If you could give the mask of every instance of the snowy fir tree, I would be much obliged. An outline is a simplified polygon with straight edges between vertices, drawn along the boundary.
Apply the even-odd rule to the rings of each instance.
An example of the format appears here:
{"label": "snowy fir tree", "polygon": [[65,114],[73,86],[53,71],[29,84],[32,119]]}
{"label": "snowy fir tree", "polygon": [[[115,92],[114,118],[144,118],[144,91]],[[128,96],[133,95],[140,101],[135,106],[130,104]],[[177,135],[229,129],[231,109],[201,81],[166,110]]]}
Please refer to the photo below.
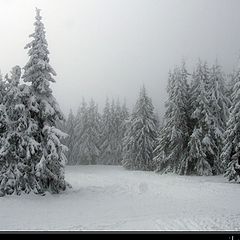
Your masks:
{"label": "snowy fir tree", "polygon": [[114,129],[112,118],[112,112],[110,106],[109,100],[107,97],[101,121],[101,128],[100,151],[101,151],[100,162],[102,164],[112,164],[113,161],[112,156],[112,143],[113,127]]}
{"label": "snowy fir tree", "polygon": [[209,164],[208,157],[206,154],[206,148],[209,147],[213,154],[215,152],[211,149],[214,144],[210,136],[209,129],[213,117],[209,108],[209,104],[208,99],[206,92],[206,86],[209,79],[209,70],[207,64],[199,61],[197,68],[192,77],[191,96],[191,117],[194,124],[192,133],[188,144],[189,150],[186,165],[185,173],[187,174],[208,175],[212,175],[212,166]]}
{"label": "snowy fir tree", "polygon": [[66,154],[67,162],[70,165],[74,163],[75,162],[75,158],[73,153],[73,149],[75,144],[76,137],[75,128],[76,120],[75,122],[75,117],[71,108],[67,119],[67,120],[64,125],[63,130],[64,131],[68,134],[68,137],[65,138],[64,141],[62,141],[64,145],[66,145],[68,148],[68,150]]}
{"label": "snowy fir tree", "polygon": [[118,98],[115,104],[115,101],[112,101],[111,108],[110,116],[111,122],[110,136],[110,140],[111,158],[112,159],[111,164],[116,165],[120,165],[123,158],[123,139],[126,129],[125,121],[128,116],[128,111],[125,104],[124,103],[122,107]]}
{"label": "snowy fir tree", "polygon": [[64,153],[66,147],[59,141],[67,135],[56,128],[57,121],[63,119],[63,115],[55,99],[52,94],[52,91],[49,84],[56,81],[52,77],[57,75],[49,63],[49,56],[48,45],[45,36],[44,26],[41,20],[40,9],[36,9],[36,14],[35,29],[34,33],[30,35],[33,39],[25,48],[29,48],[28,54],[30,58],[24,68],[23,81],[31,84],[30,88],[31,94],[28,107],[32,119],[36,122],[38,129],[37,133],[34,135],[35,139],[40,145],[39,151],[34,156],[36,163],[36,176],[39,186],[39,192],[41,193],[47,191],[54,193],[58,193],[61,191],[66,189],[67,184],[64,177],[64,168],[66,160]]}
{"label": "snowy fir tree", "polygon": [[32,190],[38,193],[39,186],[35,176],[35,166],[31,154],[37,152],[39,148],[39,143],[36,142],[33,136],[36,131],[37,127],[30,117],[30,113],[26,107],[30,94],[29,88],[26,84],[19,85],[19,81],[21,76],[21,70],[19,66],[15,66],[11,72],[11,77],[6,76],[6,93],[4,100],[6,126],[5,131],[1,138],[0,158],[2,169],[1,167],[0,180],[0,191],[1,195],[10,194],[14,193],[19,194],[23,191],[28,193]]}
{"label": "snowy fir tree", "polygon": [[220,65],[216,63],[212,66],[210,74],[210,81],[212,85],[210,90],[212,91],[211,100],[214,105],[213,112],[218,121],[219,131],[224,132],[225,131],[227,122],[229,117],[229,109],[231,106],[231,101],[227,94],[228,88],[227,90],[226,78]]}
{"label": "snowy fir tree", "polygon": [[74,130],[75,135],[74,138],[74,142],[72,151],[73,159],[68,163],[72,165],[81,164],[88,164],[88,162],[85,162],[86,157],[82,148],[80,148],[80,146],[83,147],[82,142],[84,141],[83,138],[85,132],[87,127],[87,123],[88,119],[87,112],[88,109],[87,104],[84,98],[83,97],[81,104],[81,105],[78,109],[76,116]]}
{"label": "snowy fir tree", "polygon": [[173,72],[169,74],[169,80],[167,89],[169,96],[168,102],[166,104],[167,109],[166,111],[164,120],[165,122],[160,132],[158,141],[158,145],[155,150],[155,155],[154,160],[157,166],[156,171],[163,173],[172,172],[185,174],[186,164],[187,150],[187,146],[189,139],[190,126],[189,125],[189,87],[187,81],[188,74],[185,67],[185,63],[183,63],[182,68],[176,67]]}
{"label": "snowy fir tree", "polygon": [[145,88],[144,86],[140,92],[140,94],[132,114],[128,126],[124,140],[124,155],[123,159],[122,164],[126,169],[137,170],[154,170],[153,153],[154,149],[156,145],[157,133],[156,124],[156,120],[154,117],[154,108],[151,99],[147,95]]}
{"label": "snowy fir tree", "polygon": [[111,109],[110,107],[111,115],[111,126],[112,124],[111,133],[110,145],[111,151],[111,160],[112,158],[111,164],[116,165],[120,165],[121,163],[121,151],[122,153],[121,144],[121,139],[122,141],[121,134],[121,108],[119,100],[118,99],[116,103],[114,102],[116,101],[112,100]]}
{"label": "snowy fir tree", "polygon": [[[84,111],[82,112],[85,112],[86,107],[86,103],[83,97],[81,104],[82,105],[78,107],[77,112],[75,116],[75,122],[73,131],[74,133],[74,142],[72,148],[72,153],[73,159],[72,159],[69,161],[68,162],[69,165],[74,165],[79,164],[79,153],[78,142],[80,141],[80,137],[82,126],[81,128],[82,121],[82,117],[83,113],[81,112],[82,110],[83,105],[84,107]],[[67,128],[66,124],[64,128],[67,129]],[[67,138],[66,139],[67,141]]]}
{"label": "snowy fir tree", "polygon": [[21,75],[21,68],[17,66],[12,69],[12,75],[10,79],[6,74],[6,84],[7,88],[5,93],[2,97],[2,103],[1,113],[4,126],[1,136],[0,163],[1,163],[0,182],[0,195],[3,196],[6,194],[11,194],[15,191],[17,194],[21,193],[22,184],[21,184],[23,175],[18,168],[22,162],[22,156],[24,161],[25,159],[23,148],[22,146],[23,140],[20,132],[24,127],[19,124],[25,124],[21,122],[23,113],[22,111],[24,107],[21,103],[21,95],[18,86]]}
{"label": "snowy fir tree", "polygon": [[121,164],[123,159],[124,152],[123,147],[124,149],[124,143],[123,145],[124,139],[124,137],[126,133],[127,127],[127,122],[129,117],[129,113],[126,104],[126,102],[124,102],[121,107],[118,111],[120,111],[120,116],[119,129],[117,139],[118,137],[118,164]]}
{"label": "snowy fir tree", "polygon": [[219,108],[218,102],[219,94],[216,87],[219,79],[219,75],[216,74],[215,70],[211,73],[207,63],[203,63],[199,61],[197,68],[193,75],[192,85],[191,92],[191,101],[192,115],[191,113],[192,122],[194,123],[192,133],[188,145],[188,149],[189,153],[186,162],[187,166],[186,174],[209,175],[217,174],[221,172],[219,159],[220,153],[220,148],[218,144],[221,142],[221,137],[220,122],[216,113]]}
{"label": "snowy fir tree", "polygon": [[239,182],[240,180],[240,68],[235,72],[234,77],[234,82],[235,82],[232,93],[231,97],[232,101],[232,105],[230,109],[230,114],[229,119],[227,123],[227,128],[224,134],[224,146],[221,154],[221,158],[223,166],[225,170],[225,175],[229,181],[234,181]]}
{"label": "snowy fir tree", "polygon": [[231,102],[227,95],[226,79],[220,66],[216,62],[210,70],[210,84],[208,96],[209,96],[209,101],[211,109],[214,119],[211,130],[211,136],[215,143],[216,143],[217,147],[215,154],[216,156],[213,167],[213,174],[219,174],[223,172],[223,167],[221,162],[220,155],[222,151],[224,137],[224,133],[226,129],[226,125],[229,117],[229,109],[231,105]]}
{"label": "snowy fir tree", "polygon": [[97,164],[100,154],[100,149],[99,145],[100,141],[99,137],[100,135],[100,116],[98,112],[98,107],[92,99],[89,104],[88,112],[87,113],[88,115],[87,128],[85,132],[86,134],[85,133],[86,138],[83,139],[85,143],[84,145],[88,145],[87,146],[88,153],[87,154],[88,164]]}

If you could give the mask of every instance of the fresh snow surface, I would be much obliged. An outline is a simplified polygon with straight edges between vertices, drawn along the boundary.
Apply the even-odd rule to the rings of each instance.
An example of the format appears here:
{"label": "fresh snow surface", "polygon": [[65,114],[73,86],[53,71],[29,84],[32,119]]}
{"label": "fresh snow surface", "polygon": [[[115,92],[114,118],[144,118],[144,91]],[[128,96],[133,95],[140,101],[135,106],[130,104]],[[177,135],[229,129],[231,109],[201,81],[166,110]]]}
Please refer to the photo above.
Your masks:
{"label": "fresh snow surface", "polygon": [[72,188],[60,194],[56,195],[47,194],[43,196],[32,194],[23,194],[20,196],[13,195],[0,198],[0,229],[3,230],[162,230],[166,231],[183,230],[208,230],[212,231],[221,230],[240,230],[240,206],[239,202],[240,192],[240,184],[229,183],[221,176],[214,176],[202,177],[194,176],[160,175],[153,172],[133,171],[124,170],[121,166],[97,166],[68,166],[66,169],[66,178],[68,182],[72,184]]}

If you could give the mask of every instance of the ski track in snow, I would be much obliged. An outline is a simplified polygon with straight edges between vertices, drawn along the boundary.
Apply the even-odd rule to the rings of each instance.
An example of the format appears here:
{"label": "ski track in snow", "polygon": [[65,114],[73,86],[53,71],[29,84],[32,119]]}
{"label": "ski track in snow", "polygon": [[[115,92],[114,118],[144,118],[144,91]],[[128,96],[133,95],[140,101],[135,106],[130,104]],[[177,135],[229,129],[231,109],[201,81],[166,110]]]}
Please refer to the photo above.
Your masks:
{"label": "ski track in snow", "polygon": [[178,176],[173,174],[161,175],[152,172],[132,171],[128,171],[119,166],[68,166],[66,169],[66,180],[72,184],[72,188],[58,195],[52,195],[48,193],[44,196],[38,196],[33,194],[17,196],[7,196],[0,199],[0,230],[118,230],[157,230],[172,231],[176,230],[213,231],[223,231],[227,230],[232,231],[240,230],[240,207],[239,203],[240,189],[239,184],[233,184],[229,183],[221,176],[200,177],[196,176]]}

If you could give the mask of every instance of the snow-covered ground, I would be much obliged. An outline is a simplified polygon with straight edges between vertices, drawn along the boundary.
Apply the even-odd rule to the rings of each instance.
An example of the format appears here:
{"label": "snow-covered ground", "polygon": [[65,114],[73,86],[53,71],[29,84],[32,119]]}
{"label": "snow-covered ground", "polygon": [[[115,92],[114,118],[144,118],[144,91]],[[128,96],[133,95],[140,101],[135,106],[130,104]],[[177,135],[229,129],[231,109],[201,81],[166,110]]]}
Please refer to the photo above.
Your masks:
{"label": "snow-covered ground", "polygon": [[75,166],[66,168],[66,179],[71,183],[73,188],[65,192],[58,195],[54,195],[38,196],[33,194],[17,196],[9,196],[0,198],[0,229],[3,230],[166,230],[209,230],[213,231],[220,230],[240,230],[240,184],[229,184],[222,176],[206,177],[167,175],[159,175],[153,172],[129,171],[125,170],[121,167],[111,166]]}

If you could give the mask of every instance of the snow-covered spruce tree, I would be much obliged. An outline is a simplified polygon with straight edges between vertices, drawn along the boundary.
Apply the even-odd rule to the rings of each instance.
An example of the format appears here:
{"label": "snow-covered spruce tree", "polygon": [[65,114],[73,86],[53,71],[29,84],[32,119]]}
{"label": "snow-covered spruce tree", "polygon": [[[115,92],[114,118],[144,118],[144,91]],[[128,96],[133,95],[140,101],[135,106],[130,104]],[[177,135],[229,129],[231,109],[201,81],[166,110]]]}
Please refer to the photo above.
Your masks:
{"label": "snow-covered spruce tree", "polygon": [[85,146],[87,146],[86,151],[86,155],[88,163],[89,164],[96,164],[99,158],[100,152],[99,146],[100,128],[100,116],[98,112],[98,107],[92,99],[89,104],[88,113],[87,111],[88,115],[87,128],[85,132],[85,137],[83,134],[83,140],[81,144]]}
{"label": "snow-covered spruce tree", "polygon": [[17,66],[12,69],[12,75],[10,79],[6,74],[5,90],[4,88],[5,93],[1,96],[2,98],[1,116],[3,131],[1,131],[1,137],[0,160],[0,196],[4,196],[6,194],[12,194],[13,192],[20,193],[22,188],[21,183],[20,176],[22,177],[21,173],[18,169],[18,167],[21,163],[21,155],[25,157],[23,153],[23,147],[18,145],[23,144],[19,131],[21,119],[23,113],[21,104],[20,93],[18,86],[21,75],[21,68]]}
{"label": "snow-covered spruce tree", "polygon": [[41,20],[40,9],[36,9],[36,14],[35,29],[34,33],[30,35],[33,39],[25,48],[29,48],[28,54],[30,58],[24,68],[23,80],[25,82],[32,83],[30,87],[32,96],[30,97],[28,108],[32,118],[37,123],[38,129],[37,133],[34,135],[35,139],[40,145],[40,151],[33,156],[37,158],[36,171],[36,176],[40,187],[39,192],[40,193],[47,191],[54,193],[58,193],[61,191],[66,189],[67,184],[64,178],[64,167],[66,160],[64,153],[66,147],[59,140],[67,136],[65,134],[55,127],[57,121],[63,119],[63,115],[55,99],[52,94],[52,91],[50,87],[50,82],[55,82],[52,76],[57,75],[49,63],[49,56],[48,45],[45,36],[44,26]]}
{"label": "snow-covered spruce tree", "polygon": [[172,93],[174,78],[174,74],[170,71],[169,73],[167,91],[169,96],[168,98],[168,102],[166,102],[165,107],[166,105],[166,110],[164,118],[163,127],[159,133],[157,140],[157,145],[155,149],[154,150],[154,160],[156,168],[155,170],[158,172],[170,172],[172,171],[171,166],[172,168],[173,164],[170,165],[166,160],[167,157],[170,153],[169,145],[171,140],[172,122],[173,121],[170,121],[172,115],[173,109],[173,104],[171,104],[173,99],[173,95]]}
{"label": "snow-covered spruce tree", "polygon": [[73,113],[71,108],[66,122],[65,123],[64,131],[68,134],[68,137],[64,139],[63,144],[67,146],[68,148],[68,152],[66,153],[67,163],[70,165],[74,164],[75,158],[73,154],[73,148],[75,144],[75,123],[76,123],[74,114]]}
{"label": "snow-covered spruce tree", "polygon": [[4,100],[6,127],[5,132],[3,133],[1,138],[0,159],[1,164],[0,181],[0,190],[1,196],[14,193],[19,194],[23,191],[28,193],[32,190],[37,193],[39,189],[38,183],[36,180],[34,168],[34,159],[31,155],[38,151],[39,147],[39,143],[34,140],[33,135],[38,127],[30,117],[30,113],[26,107],[30,94],[29,88],[26,84],[19,85],[19,81],[21,76],[21,70],[19,66],[15,66],[11,72],[11,77],[6,76],[6,93]]}
{"label": "snow-covered spruce tree", "polygon": [[227,95],[227,91],[224,73],[223,72],[220,66],[216,62],[210,70],[209,94],[208,92],[209,101],[211,109],[214,119],[211,130],[211,136],[216,144],[217,148],[215,153],[216,157],[213,166],[213,174],[219,174],[223,172],[223,167],[221,162],[220,155],[222,151],[224,137],[224,133],[226,129],[226,125],[229,117],[229,109],[231,105],[231,101]]}
{"label": "snow-covered spruce tree", "polygon": [[117,165],[118,164],[118,160],[117,151],[118,145],[117,141],[118,137],[117,135],[119,131],[119,123],[118,125],[119,120],[119,116],[117,112],[116,105],[116,103],[114,99],[112,99],[110,107],[110,120],[111,118],[110,127],[110,150],[111,148],[110,160],[109,164],[113,165]]}
{"label": "snow-covered spruce tree", "polygon": [[74,133],[75,133],[74,140],[75,138],[72,153],[73,158],[71,164],[75,165],[82,164],[88,164],[88,162],[85,162],[85,158],[86,159],[84,151],[80,147],[80,146],[83,147],[82,143],[83,141],[83,137],[87,128],[88,114],[87,112],[88,108],[87,104],[84,98],[83,98],[80,106],[78,109],[76,116],[75,122]]}
{"label": "snow-covered spruce tree", "polygon": [[112,115],[113,111],[111,111],[110,102],[109,104],[109,100],[107,97],[101,120],[101,132],[100,149],[101,153],[100,154],[100,163],[102,164],[111,165],[113,160],[112,157],[113,150],[112,149],[113,128],[113,117]]}
{"label": "snow-covered spruce tree", "polygon": [[123,158],[123,139],[126,128],[125,123],[125,121],[128,116],[128,112],[125,103],[122,107],[118,98],[115,104],[115,101],[112,101],[110,112],[111,120],[110,124],[111,127],[109,133],[110,131],[110,139],[111,159],[112,159],[110,163],[108,164],[116,165],[120,165]]}
{"label": "snow-covered spruce tree", "polygon": [[154,149],[156,146],[157,133],[156,124],[156,120],[154,117],[154,108],[151,99],[147,96],[146,91],[144,86],[140,92],[140,94],[132,114],[128,126],[124,140],[124,154],[122,164],[126,169],[137,170],[154,170],[153,153]]}
{"label": "snow-covered spruce tree", "polygon": [[220,172],[219,163],[219,153],[218,140],[221,133],[219,130],[218,120],[214,113],[219,107],[215,98],[219,94],[214,92],[214,90],[212,80],[216,81],[216,78],[210,77],[210,71],[206,63],[198,62],[197,68],[193,75],[193,80],[191,92],[191,105],[192,111],[191,117],[194,124],[193,130],[188,144],[188,149],[189,153],[186,162],[188,167],[187,168],[186,174],[209,175],[217,174]]}
{"label": "snow-covered spruce tree", "polygon": [[189,139],[190,126],[189,125],[189,87],[187,81],[188,74],[185,67],[185,63],[184,62],[181,68],[175,67],[172,73],[169,74],[169,80],[167,89],[169,96],[168,102],[166,104],[167,109],[165,114],[164,125],[160,132],[158,141],[158,145],[155,150],[155,155],[154,160],[157,166],[156,171],[163,173],[170,172],[186,174],[186,166],[187,146]]}
{"label": "snow-covered spruce tree", "polygon": [[112,101],[111,107],[111,111],[112,121],[111,119],[112,127],[112,131],[111,138],[112,136],[111,142],[112,156],[112,160],[111,164],[115,165],[119,165],[121,164],[122,156],[121,158],[122,153],[121,142],[122,141],[121,128],[122,119],[121,118],[121,108],[120,104],[119,99],[118,99],[115,104],[115,101]]}
{"label": "snow-covered spruce tree", "polygon": [[212,91],[211,101],[213,101],[215,106],[213,110],[214,110],[214,114],[217,118],[220,131],[223,132],[226,128],[227,123],[229,116],[229,110],[232,104],[230,99],[227,95],[228,88],[227,90],[227,88],[226,77],[223,72],[221,66],[217,64],[214,64],[211,69],[210,76],[210,82],[212,85],[211,89]]}
{"label": "snow-covered spruce tree", "polygon": [[240,180],[240,68],[235,72],[234,76],[234,80],[235,84],[234,83],[233,91],[231,97],[232,101],[232,105],[230,109],[230,114],[229,119],[227,123],[227,128],[224,134],[224,143],[223,141],[224,146],[222,150],[221,157],[222,163],[225,170],[225,178],[226,176],[229,181],[233,181],[239,182]]}
{"label": "snow-covered spruce tree", "polygon": [[119,129],[119,133],[117,137],[118,139],[118,164],[121,164],[123,159],[124,152],[123,151],[124,146],[123,141],[124,143],[124,138],[127,128],[127,121],[129,117],[129,113],[126,104],[126,102],[124,102],[119,110],[120,112],[120,118]]}
{"label": "snow-covered spruce tree", "polygon": [[[209,76],[209,70],[206,63],[204,66],[199,60],[196,71],[192,74],[191,97],[191,117],[194,124],[192,133],[188,144],[189,150],[188,157],[186,163],[187,167],[185,173],[187,174],[208,175],[212,175],[212,170],[211,166],[208,161],[207,157],[205,153],[205,145],[203,140],[205,136],[208,132],[210,121],[208,117],[210,113],[208,99],[206,95],[206,83]],[[208,143],[211,141],[208,135],[205,142]]]}

